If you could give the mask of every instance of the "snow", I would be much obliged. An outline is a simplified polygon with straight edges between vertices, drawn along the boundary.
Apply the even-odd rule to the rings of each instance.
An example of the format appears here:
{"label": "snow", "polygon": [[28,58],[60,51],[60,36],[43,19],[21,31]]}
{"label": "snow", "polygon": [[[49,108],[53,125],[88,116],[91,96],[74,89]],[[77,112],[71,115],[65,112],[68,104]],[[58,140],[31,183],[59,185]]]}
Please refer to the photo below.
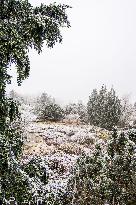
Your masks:
{"label": "snow", "polygon": [[48,184],[44,187],[50,192],[56,193],[60,190],[65,190],[67,186],[67,183],[70,177],[77,160],[82,154],[90,155],[94,151],[94,147],[96,143],[100,143],[104,145],[104,141],[100,138],[103,136],[103,133],[107,134],[107,131],[99,128],[88,125],[79,125],[64,123],[46,123],[36,122],[36,116],[32,112],[33,108],[29,106],[23,106],[22,113],[22,117],[26,123],[26,129],[28,133],[27,141],[25,142],[22,160],[22,164],[26,164],[33,158],[40,156],[43,162],[45,168],[48,173],[49,179]]}

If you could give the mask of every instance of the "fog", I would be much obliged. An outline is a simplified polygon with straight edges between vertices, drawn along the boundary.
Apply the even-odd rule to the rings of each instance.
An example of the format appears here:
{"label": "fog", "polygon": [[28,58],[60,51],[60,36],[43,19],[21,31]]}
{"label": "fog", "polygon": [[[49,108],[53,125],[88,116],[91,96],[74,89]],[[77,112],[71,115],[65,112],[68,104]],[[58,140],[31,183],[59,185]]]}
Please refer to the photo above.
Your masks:
{"label": "fog", "polygon": [[[49,49],[44,45],[42,55],[38,55],[35,51],[31,51],[29,55],[30,56],[31,66],[30,77],[22,83],[22,87],[18,87],[16,83],[15,71],[11,71],[14,76],[12,85],[8,87],[9,90],[13,89],[22,94],[37,94],[45,91],[46,92],[62,102],[70,102],[80,100],[87,101],[89,95],[94,88],[100,88],[102,84],[106,84],[109,89],[112,85],[120,97],[125,94],[131,94],[131,101],[136,101],[136,88],[135,84],[136,64],[136,0],[88,0],[84,1],[78,0],[74,1],[70,0],[60,1],[56,0],[57,4],[59,2],[68,4],[73,7],[67,11],[71,25],[71,28],[67,29],[66,28],[62,29],[63,40],[62,44],[56,44],[53,49]],[[33,5],[38,5],[42,2],[47,3],[54,2],[48,0],[44,1],[30,0]]]}

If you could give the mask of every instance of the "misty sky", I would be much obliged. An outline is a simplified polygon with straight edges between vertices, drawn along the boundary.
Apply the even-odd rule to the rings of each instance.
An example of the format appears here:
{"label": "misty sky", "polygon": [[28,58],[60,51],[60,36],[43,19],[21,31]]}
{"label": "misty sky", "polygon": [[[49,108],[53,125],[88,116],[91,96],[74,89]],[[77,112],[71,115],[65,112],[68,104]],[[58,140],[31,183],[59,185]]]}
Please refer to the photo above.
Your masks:
{"label": "misty sky", "polygon": [[[39,92],[46,92],[61,101],[66,103],[79,100],[87,101],[89,95],[94,88],[100,88],[102,84],[106,84],[109,89],[112,85],[117,92],[121,96],[125,94],[131,94],[132,100],[136,102],[136,88],[135,84],[136,72],[136,0],[66,0],[56,0],[56,2],[66,3],[72,6],[73,8],[67,11],[71,25],[71,29],[65,29],[62,31],[63,37],[63,44],[58,44],[52,49],[48,49],[45,45],[41,55],[38,55],[35,51],[31,51],[30,55],[31,67],[30,77],[22,83],[22,87],[17,87],[14,79],[14,82],[10,89],[14,88],[17,92],[25,94],[36,94]],[[50,0],[29,0],[34,5],[39,5],[41,2],[46,3],[55,2]]]}

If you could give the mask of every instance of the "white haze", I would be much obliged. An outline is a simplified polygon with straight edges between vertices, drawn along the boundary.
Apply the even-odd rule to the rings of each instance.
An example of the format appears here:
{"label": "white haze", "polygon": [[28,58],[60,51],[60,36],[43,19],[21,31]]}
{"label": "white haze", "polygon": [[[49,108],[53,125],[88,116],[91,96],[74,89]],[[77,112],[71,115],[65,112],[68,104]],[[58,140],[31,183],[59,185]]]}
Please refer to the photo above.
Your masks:
{"label": "white haze", "polygon": [[[78,0],[64,0],[60,1],[56,0],[57,4],[59,2],[71,5],[73,8],[68,10],[68,14],[71,25],[71,29],[62,29],[63,39],[63,44],[57,44],[53,49],[49,49],[44,46],[42,54],[38,55],[35,51],[30,51],[31,70],[29,78],[23,82],[21,87],[17,87],[15,76],[12,85],[8,89],[13,89],[22,94],[36,94],[44,91],[56,98],[65,103],[67,102],[80,100],[87,101],[89,95],[94,88],[100,88],[102,84],[106,84],[109,89],[112,85],[117,92],[121,96],[129,93],[131,96],[133,101],[136,101],[136,88],[135,84],[136,66],[136,0],[88,0],[84,1]],[[55,1],[43,0],[44,1],[30,0],[33,5],[38,5],[42,2],[46,4]]]}

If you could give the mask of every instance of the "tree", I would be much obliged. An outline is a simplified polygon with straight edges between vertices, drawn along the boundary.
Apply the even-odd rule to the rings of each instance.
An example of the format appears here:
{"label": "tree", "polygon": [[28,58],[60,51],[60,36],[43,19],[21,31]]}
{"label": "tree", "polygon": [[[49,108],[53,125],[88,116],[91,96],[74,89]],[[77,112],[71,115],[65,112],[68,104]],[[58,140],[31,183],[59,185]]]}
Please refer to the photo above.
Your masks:
{"label": "tree", "polygon": [[77,105],[77,110],[79,117],[80,121],[83,123],[87,123],[88,121],[87,109],[86,106],[81,102],[83,101],[79,101]]}
{"label": "tree", "polygon": [[[29,77],[30,65],[28,54],[30,49],[33,48],[39,53],[41,53],[44,40],[46,43],[47,47],[52,48],[56,42],[62,42],[62,36],[60,31],[60,27],[71,27],[66,14],[66,10],[70,6],[58,4],[60,5],[53,4],[47,5],[42,4],[38,7],[34,7],[30,4],[28,0],[1,0],[0,3],[0,70],[0,114],[1,112],[0,121],[0,161],[1,159],[0,168],[0,200],[5,204],[7,199],[14,196],[18,202],[18,204],[22,204],[24,199],[30,200],[30,198],[32,199],[31,187],[32,183],[28,176],[21,169],[18,161],[18,157],[21,151],[22,147],[22,139],[20,134],[14,136],[15,130],[11,128],[11,124],[17,117],[18,113],[18,109],[16,105],[13,100],[6,97],[6,86],[11,83],[11,79],[12,77],[8,72],[12,64],[16,65],[17,75],[17,81],[20,86],[23,80]],[[13,143],[15,143],[18,150],[14,149]],[[8,189],[9,184],[10,188]],[[13,137],[15,138],[13,141]]]}
{"label": "tree", "polygon": [[86,106],[81,102],[83,101],[79,101],[76,105],[76,103],[71,103],[67,105],[66,104],[65,111],[65,115],[75,115],[75,118],[79,117],[77,118],[80,119],[80,122],[85,123],[87,123],[87,111]]}
{"label": "tree", "polygon": [[41,116],[40,117],[44,120],[57,121],[61,121],[59,120],[63,119],[64,115],[64,111],[63,110],[58,104],[54,103],[54,104],[47,105],[43,111]]}
{"label": "tree", "polygon": [[22,104],[23,103],[26,101],[22,98],[24,97],[20,95],[13,90],[12,89],[9,93],[8,97],[9,95],[9,99],[10,98],[17,102],[18,103]]}
{"label": "tree", "polygon": [[66,115],[73,114],[71,115],[78,114],[77,106],[76,103],[71,103],[67,105],[66,104],[65,111],[65,112]]}
{"label": "tree", "polygon": [[136,126],[136,101],[133,106],[133,125]]}
{"label": "tree", "polygon": [[119,122],[121,115],[121,104],[120,100],[116,94],[114,89],[112,87],[110,91],[107,91],[107,90],[106,86],[102,86],[99,92],[95,89],[93,91],[91,95],[89,96],[89,100],[87,105],[88,117],[90,124],[104,128],[109,129],[109,130],[113,128],[113,126],[117,126]]}
{"label": "tree", "polygon": [[119,123],[121,127],[129,126],[134,114],[134,109],[132,105],[129,101],[129,97],[130,96],[126,95],[121,99],[122,110],[121,119],[120,118],[120,123]]}
{"label": "tree", "polygon": [[54,99],[50,96],[48,96],[48,94],[44,92],[45,93],[40,94],[42,95],[37,98],[35,107],[34,112],[36,114],[39,116],[40,116],[42,111],[44,110],[46,106],[50,104],[55,103],[55,99]]}
{"label": "tree", "polygon": [[55,101],[55,99],[49,96],[45,93],[44,93],[38,98],[35,108],[35,112],[37,115],[39,120],[43,121],[47,120],[52,121],[58,121],[62,119],[64,115],[64,111],[63,110]]}

